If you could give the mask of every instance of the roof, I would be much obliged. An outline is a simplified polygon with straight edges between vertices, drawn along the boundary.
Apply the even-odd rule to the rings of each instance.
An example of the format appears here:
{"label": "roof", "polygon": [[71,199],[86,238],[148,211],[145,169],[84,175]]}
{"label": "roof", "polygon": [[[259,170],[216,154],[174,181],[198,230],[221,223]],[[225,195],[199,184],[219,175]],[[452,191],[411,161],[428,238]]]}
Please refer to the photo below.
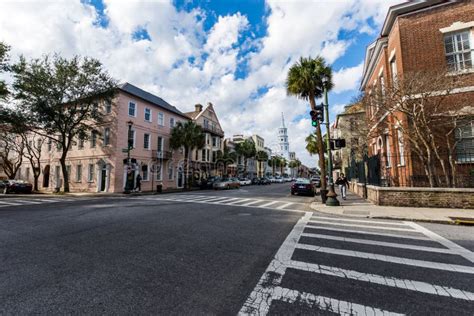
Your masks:
{"label": "roof", "polygon": [[118,85],[119,89],[132,95],[140,98],[157,106],[176,114],[181,116],[185,118],[188,118],[184,113],[180,111],[175,107],[171,105],[161,98],[148,92],[141,89],[127,82]]}
{"label": "roof", "polygon": [[196,120],[197,116],[203,111],[194,111],[190,112],[185,112],[184,114],[194,120],[195,118]]}

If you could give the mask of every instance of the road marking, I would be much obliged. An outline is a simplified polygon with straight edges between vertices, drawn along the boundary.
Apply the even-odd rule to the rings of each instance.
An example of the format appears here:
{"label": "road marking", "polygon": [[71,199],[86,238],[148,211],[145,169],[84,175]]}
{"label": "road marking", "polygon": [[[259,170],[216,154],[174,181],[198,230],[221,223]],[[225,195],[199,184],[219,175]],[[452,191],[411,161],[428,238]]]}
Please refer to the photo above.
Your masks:
{"label": "road marking", "polygon": [[217,203],[222,204],[227,204],[227,202],[236,201],[234,200],[239,200],[239,198],[228,198],[227,196],[227,199],[217,202]]}
{"label": "road marking", "polygon": [[410,226],[421,233],[427,236],[431,239],[439,243],[448,248],[453,252],[461,256],[474,263],[474,253],[463,247],[437,234],[415,223],[411,222],[405,222]]}
{"label": "road marking", "polygon": [[335,217],[327,217],[314,215],[312,219],[316,219],[316,220],[320,219],[324,219],[338,221],[342,221],[360,223],[380,224],[384,224],[398,226],[407,226],[407,224],[405,223],[401,223],[393,222],[395,223],[390,222],[380,221],[362,220],[354,219],[350,219]]}
{"label": "road marking", "polygon": [[418,240],[430,241],[431,239],[428,238],[424,236],[410,236],[394,234],[378,232],[371,232],[355,230],[347,229],[337,228],[322,226],[312,225],[308,225],[307,228],[319,229],[331,231],[343,232],[352,233],[356,233],[366,235],[371,235],[389,237]]}
{"label": "road marking", "polygon": [[246,203],[240,205],[242,206],[247,206],[261,202],[264,202],[264,200],[256,200]]}
{"label": "road marking", "polygon": [[30,200],[16,200],[14,201],[22,204],[41,204],[41,202],[37,202]]}
{"label": "road marking", "polygon": [[280,201],[273,201],[260,205],[258,206],[260,207],[267,207],[274,204],[278,203]]}
{"label": "road marking", "polygon": [[413,291],[425,293],[456,298],[466,300],[474,301],[474,293],[450,287],[432,284],[424,282],[405,279],[401,279],[390,277],[386,277],[379,275],[363,273],[357,271],[328,266],[292,260],[287,264],[287,268],[291,268],[320,274],[333,276],[371,283]]}
{"label": "road marking", "polygon": [[[289,303],[302,303],[312,308],[316,308],[340,315],[372,315],[395,316],[405,315],[387,311],[372,307],[335,299],[327,297],[315,295],[311,293],[296,291],[278,286],[271,289],[265,289],[265,292],[270,292],[271,300],[277,300]],[[242,315],[255,315],[258,313],[238,313]]]}
{"label": "road marking", "polygon": [[312,224],[312,223],[319,224],[324,224],[340,226],[357,227],[361,228],[374,229],[386,230],[397,231],[410,232],[414,232],[419,233],[419,232],[411,228],[397,228],[393,227],[375,226],[361,225],[353,224],[335,223],[326,221],[322,221],[310,220],[309,223]]}
{"label": "road marking", "polygon": [[228,203],[226,203],[227,205],[231,204],[235,204],[237,203],[249,201],[251,199],[246,198],[244,199],[239,199],[236,201]]}
{"label": "road marking", "polygon": [[398,248],[415,250],[440,253],[452,254],[452,249],[430,247],[402,244],[387,242],[378,241],[372,240],[361,239],[341,237],[329,235],[308,233],[303,233],[302,236],[307,237],[324,239],[331,240],[347,242],[363,244],[379,246]]}
{"label": "road marking", "polygon": [[290,202],[285,204],[284,204],[276,208],[279,209],[283,209],[289,206],[295,204]]}
{"label": "road marking", "polygon": [[204,201],[207,202],[212,203],[228,199],[228,197],[213,197],[212,199]]}
{"label": "road marking", "polygon": [[22,205],[14,202],[12,202],[0,201],[0,204],[6,204],[3,206],[18,205]]}
{"label": "road marking", "polygon": [[449,264],[437,262],[412,259],[405,258],[371,253],[325,247],[303,244],[296,244],[295,248],[311,251],[319,252],[365,259],[375,260],[406,265],[441,270],[453,272],[457,272],[470,274],[474,274],[474,267],[453,264]]}
{"label": "road marking", "polygon": [[286,269],[285,263],[290,261],[299,238],[311,216],[313,212],[305,212],[304,216],[300,218],[281,246],[276,253],[274,258],[269,265],[252,292],[249,296],[239,312],[240,315],[265,315],[268,313],[272,299],[272,290],[281,284],[282,279]]}

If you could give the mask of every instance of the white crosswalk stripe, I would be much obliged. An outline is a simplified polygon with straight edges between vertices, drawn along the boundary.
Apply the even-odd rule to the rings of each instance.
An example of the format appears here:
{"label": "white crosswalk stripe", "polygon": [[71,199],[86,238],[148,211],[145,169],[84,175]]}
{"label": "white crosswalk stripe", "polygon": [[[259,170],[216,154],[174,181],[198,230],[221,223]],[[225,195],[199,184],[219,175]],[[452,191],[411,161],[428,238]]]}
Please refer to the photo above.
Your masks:
{"label": "white crosswalk stripe", "polygon": [[[20,198],[10,198],[4,200],[0,200],[0,208],[12,207],[40,205],[45,204],[62,203],[66,203],[83,200],[82,199],[76,198],[34,198],[28,199],[24,198],[18,199]],[[89,200],[92,198],[87,198]]]}
{"label": "white crosswalk stripe", "polygon": [[[244,315],[267,315],[274,301],[295,304],[296,312],[300,305],[317,310],[324,310],[343,315],[398,315],[400,311],[388,311],[376,306],[367,306],[356,301],[346,301],[314,293],[310,293],[294,288],[282,287],[288,269],[333,277],[354,282],[365,282],[369,285],[374,284],[403,291],[422,293],[433,297],[433,302],[437,302],[436,297],[474,302],[474,291],[456,287],[441,284],[428,280],[419,280],[418,272],[410,275],[417,280],[394,277],[391,273],[399,268],[393,265],[409,266],[425,271],[429,275],[439,273],[460,274],[459,280],[474,274],[474,265],[468,264],[474,257],[472,252],[414,223],[364,220],[339,217],[328,217],[314,215],[308,212],[301,218],[287,237],[253,291],[248,297],[239,314]],[[375,261],[374,265],[383,265],[389,268],[378,269],[383,275],[357,271],[362,266],[354,264],[354,270],[337,266],[341,264],[351,266],[350,260],[333,260],[325,259],[330,265],[311,262],[313,257],[305,256],[311,253],[319,253],[331,256],[347,257]],[[377,253],[383,249],[394,251],[401,251],[402,256],[395,256]],[[439,257],[434,261],[429,259],[437,254],[446,257],[458,256],[449,262],[442,262],[444,257]],[[419,252],[417,259],[404,257],[407,250]],[[376,246],[370,252],[356,250],[367,245]],[[293,279],[290,283],[297,287],[298,283]],[[308,279],[306,275],[298,282],[303,282]],[[297,257],[293,259],[294,252],[298,250]],[[429,258],[425,260],[418,259],[422,256]],[[327,246],[336,243],[337,247]],[[295,278],[293,272],[289,278]],[[371,301],[372,297],[363,302]],[[357,235],[365,238],[353,237]],[[314,284],[311,288],[318,288]],[[365,269],[372,271],[370,267]],[[456,264],[450,262],[461,262]]]}

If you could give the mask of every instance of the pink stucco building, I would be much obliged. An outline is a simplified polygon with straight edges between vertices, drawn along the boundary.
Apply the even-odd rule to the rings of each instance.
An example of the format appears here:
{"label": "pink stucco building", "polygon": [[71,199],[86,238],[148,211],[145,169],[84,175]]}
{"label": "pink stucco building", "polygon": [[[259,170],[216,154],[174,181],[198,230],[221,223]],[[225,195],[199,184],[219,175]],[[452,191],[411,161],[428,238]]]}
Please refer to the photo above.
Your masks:
{"label": "pink stucco building", "polygon": [[[186,121],[190,119],[175,107],[158,97],[128,83],[124,83],[118,86],[118,92],[112,102],[98,102],[98,109],[104,113],[104,122],[99,126],[85,140],[78,139],[68,153],[67,164],[69,171],[70,192],[120,192],[124,190],[127,172],[126,158],[128,127],[131,121],[134,144],[131,153],[133,179],[139,172],[142,178],[141,185],[142,191],[148,191],[155,190],[157,185],[162,185],[163,189],[178,188],[183,187],[183,153],[180,149],[172,151],[169,147],[170,131],[178,121]],[[60,152],[52,142],[46,140],[41,149],[41,174],[39,180],[39,190],[51,191],[62,185],[62,174],[59,161]],[[32,182],[33,178],[29,163],[25,161],[17,177]]]}

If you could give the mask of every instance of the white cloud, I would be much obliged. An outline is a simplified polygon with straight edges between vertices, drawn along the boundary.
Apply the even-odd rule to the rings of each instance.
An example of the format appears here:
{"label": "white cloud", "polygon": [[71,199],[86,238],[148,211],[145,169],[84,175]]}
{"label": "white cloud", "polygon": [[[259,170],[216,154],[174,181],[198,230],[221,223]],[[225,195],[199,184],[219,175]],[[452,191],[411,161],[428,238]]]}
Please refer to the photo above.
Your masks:
{"label": "white cloud", "polygon": [[[304,163],[315,166],[315,158],[306,154],[304,138],[313,130],[306,115],[309,109],[305,102],[286,95],[284,84],[288,67],[301,56],[311,56],[322,55],[331,63],[348,52],[353,39],[338,39],[340,30],[356,30],[367,33],[378,32],[389,5],[401,1],[395,0],[328,1],[299,0],[295,1],[267,0],[268,15],[266,19],[267,32],[264,37],[255,39],[251,37],[239,40],[250,26],[247,17],[239,13],[218,17],[208,32],[203,29],[207,13],[198,8],[190,12],[178,11],[170,1],[122,1],[104,0],[105,8],[104,13],[109,22],[106,28],[97,25],[98,14],[92,6],[77,0],[58,0],[49,2],[0,2],[0,40],[12,45],[12,55],[24,54],[28,57],[38,57],[45,53],[58,52],[69,57],[74,54],[87,55],[100,59],[113,76],[122,81],[128,81],[160,96],[184,111],[191,110],[195,103],[213,102],[227,136],[237,133],[258,133],[264,137],[268,146],[276,142],[276,129],[280,123],[281,112],[285,113],[286,122],[289,129],[290,145]],[[340,69],[334,73],[335,93],[356,89],[360,76],[362,64],[355,67]],[[249,73],[245,79],[236,79],[234,73],[242,60],[248,61]],[[152,40],[134,40],[131,35],[140,28],[146,30]],[[255,47],[259,49],[239,60],[239,52],[249,47]],[[264,86],[269,90],[265,93],[256,96],[256,91]],[[373,19],[375,28],[368,23],[369,18]]]}

